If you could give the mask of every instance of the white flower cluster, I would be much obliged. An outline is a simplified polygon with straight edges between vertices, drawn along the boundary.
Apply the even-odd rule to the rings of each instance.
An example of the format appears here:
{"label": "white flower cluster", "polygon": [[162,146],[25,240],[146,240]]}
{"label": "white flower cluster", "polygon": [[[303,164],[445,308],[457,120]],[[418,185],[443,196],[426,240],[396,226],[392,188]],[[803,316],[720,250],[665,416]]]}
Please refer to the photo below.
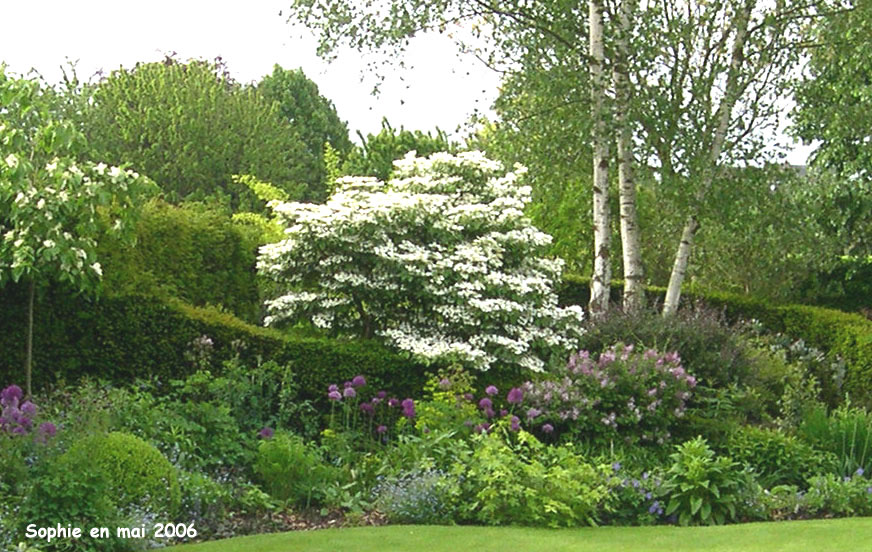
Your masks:
{"label": "white flower cluster", "polygon": [[581,308],[559,308],[553,286],[562,269],[562,262],[543,257],[551,237],[534,228],[523,212],[530,199],[530,188],[520,183],[524,168],[510,171],[477,151],[455,155],[439,153],[423,159],[410,155],[396,162],[395,178],[386,183],[370,178],[344,178],[326,204],[282,203],[272,207],[285,228],[283,241],[261,247],[257,269],[287,291],[268,303],[267,325],[283,320],[310,320],[318,326],[358,335],[381,336],[390,343],[425,360],[451,358],[485,371],[495,365],[511,365],[539,371],[551,354],[574,350],[582,319]]}

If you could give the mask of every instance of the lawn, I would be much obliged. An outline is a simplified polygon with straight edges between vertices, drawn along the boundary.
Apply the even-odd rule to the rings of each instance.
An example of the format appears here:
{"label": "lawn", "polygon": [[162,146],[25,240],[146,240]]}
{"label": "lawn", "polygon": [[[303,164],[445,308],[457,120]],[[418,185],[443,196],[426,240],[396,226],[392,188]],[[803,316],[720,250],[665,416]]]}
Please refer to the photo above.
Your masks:
{"label": "lawn", "polygon": [[654,527],[611,527],[557,530],[518,528],[407,526],[396,526],[337,529],[250,536],[175,547],[178,552],[346,552],[379,552],[394,551],[459,552],[469,550],[477,552],[588,552],[685,551],[725,552],[832,551],[837,552],[868,551],[872,540],[872,517],[846,519],[744,524],[716,527],[679,528],[670,526]]}

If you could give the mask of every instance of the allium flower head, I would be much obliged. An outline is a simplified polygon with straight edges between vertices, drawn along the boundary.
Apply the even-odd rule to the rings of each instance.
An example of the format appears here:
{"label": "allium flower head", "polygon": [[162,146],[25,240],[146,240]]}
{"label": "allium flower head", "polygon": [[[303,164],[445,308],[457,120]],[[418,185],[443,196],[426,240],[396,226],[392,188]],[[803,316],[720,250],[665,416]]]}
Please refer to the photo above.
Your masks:
{"label": "allium flower head", "polygon": [[263,439],[270,439],[274,436],[274,432],[275,433],[273,429],[269,427],[264,427],[259,431],[258,435]]}
{"label": "allium flower head", "polygon": [[342,396],[338,390],[333,390],[328,393],[328,399],[332,400],[333,401],[340,401],[342,398]]}
{"label": "allium flower head", "polygon": [[416,414],[415,409],[415,404],[412,398],[408,398],[402,401],[403,415],[409,419],[414,418]]}
{"label": "allium flower head", "polygon": [[491,399],[490,399],[486,397],[480,400],[478,404],[479,404],[479,406],[482,410],[486,410],[492,408],[493,405]]}
{"label": "allium flower head", "polygon": [[330,384],[328,388],[328,392],[331,392],[338,391],[338,385],[334,384]]}
{"label": "allium flower head", "polygon": [[376,397],[383,400],[384,399],[387,397],[387,392],[383,390],[381,390],[376,393]]}
{"label": "allium flower head", "polygon": [[520,404],[523,400],[523,391],[519,388],[512,388],[507,395],[507,402],[510,404],[516,404],[514,405]]}
{"label": "allium flower head", "polygon": [[392,408],[397,407],[400,403],[400,401],[396,398],[391,397],[388,401],[388,406]]}
{"label": "allium flower head", "polygon": [[53,423],[49,422],[45,422],[39,425],[38,430],[40,434],[46,436],[50,437],[55,435],[57,431],[56,427]]}
{"label": "allium flower head", "polygon": [[380,425],[376,428],[376,432],[380,435],[386,433],[388,428],[384,425]]}
{"label": "allium flower head", "polygon": [[541,414],[541,410],[540,410],[536,408],[530,408],[527,412],[526,416],[528,420],[532,420],[539,416]]}
{"label": "allium flower head", "polygon": [[520,419],[516,416],[512,416],[511,420],[510,421],[510,426],[511,430],[516,432],[520,430]]}
{"label": "allium flower head", "polygon": [[487,395],[492,396],[497,395],[498,391],[497,387],[493,385],[488,385],[490,386],[486,387],[485,392]]}
{"label": "allium flower head", "polygon": [[365,413],[369,415],[372,415],[374,411],[374,408],[372,404],[367,402],[365,402],[360,404],[360,410]]}
{"label": "allium flower head", "polygon": [[440,380],[439,384],[440,388],[445,389],[446,389],[450,388],[452,384],[449,378],[444,378]]}
{"label": "allium flower head", "polygon": [[343,396],[347,398],[352,398],[356,397],[356,392],[354,388],[349,386],[345,388],[343,392]]}
{"label": "allium flower head", "polygon": [[543,424],[541,429],[545,434],[549,434],[553,433],[554,429],[553,425],[549,423],[544,423],[546,424]]}
{"label": "allium flower head", "polygon": [[0,394],[0,405],[5,406],[17,406],[19,401],[23,396],[23,390],[18,386],[13,384],[4,389]]}
{"label": "allium flower head", "polygon": [[358,375],[353,378],[351,383],[353,387],[362,387],[366,385],[366,381],[363,375]]}
{"label": "allium flower head", "polygon": [[21,405],[20,409],[22,413],[30,417],[36,416],[37,412],[37,407],[30,401],[26,401]]}

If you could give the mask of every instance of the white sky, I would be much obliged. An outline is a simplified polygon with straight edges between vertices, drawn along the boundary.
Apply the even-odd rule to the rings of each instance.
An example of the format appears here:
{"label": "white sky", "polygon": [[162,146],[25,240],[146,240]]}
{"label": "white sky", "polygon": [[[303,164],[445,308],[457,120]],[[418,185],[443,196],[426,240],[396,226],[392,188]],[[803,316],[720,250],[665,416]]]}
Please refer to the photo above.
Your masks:
{"label": "white sky", "polygon": [[370,95],[377,78],[363,73],[367,60],[358,52],[343,49],[338,59],[329,65],[315,55],[316,41],[313,32],[288,24],[278,11],[288,8],[289,0],[210,1],[190,0],[66,0],[0,0],[0,62],[5,61],[9,70],[22,75],[34,67],[51,82],[59,81],[65,59],[78,60],[78,76],[86,80],[98,69],[109,70],[162,59],[164,53],[177,52],[179,59],[223,57],[233,77],[242,82],[252,82],[271,72],[276,63],[288,69],[302,68],[306,75],[318,84],[321,94],[333,101],[341,118],[348,122],[353,139],[356,131],[377,132],[385,115],[394,127],[425,130],[440,128],[451,133],[477,109],[486,111],[497,96],[498,75],[473,58],[459,58],[452,40],[437,35],[415,40],[406,55],[407,64],[415,67],[388,75],[378,98]]}
{"label": "white sky", "polygon": [[[176,52],[180,59],[223,57],[233,77],[242,82],[252,82],[271,72],[276,63],[288,69],[302,68],[306,75],[318,84],[321,94],[333,101],[341,118],[348,122],[353,140],[357,131],[377,133],[385,115],[394,127],[402,125],[409,129],[431,130],[437,127],[451,133],[477,109],[487,113],[498,92],[499,76],[474,59],[458,56],[454,42],[443,36],[426,36],[415,39],[404,57],[409,68],[389,74],[378,97],[370,95],[377,78],[363,73],[367,60],[358,51],[342,50],[337,60],[329,65],[315,56],[316,39],[307,29],[291,26],[278,12],[286,8],[290,0],[209,1],[193,0],[65,0],[0,0],[0,59],[12,71],[21,75],[34,68],[50,81],[59,82],[66,59],[77,61],[79,78],[88,79],[98,68],[107,72],[118,67],[162,59],[165,53]],[[787,159],[796,164],[804,163],[811,148],[797,146]]]}

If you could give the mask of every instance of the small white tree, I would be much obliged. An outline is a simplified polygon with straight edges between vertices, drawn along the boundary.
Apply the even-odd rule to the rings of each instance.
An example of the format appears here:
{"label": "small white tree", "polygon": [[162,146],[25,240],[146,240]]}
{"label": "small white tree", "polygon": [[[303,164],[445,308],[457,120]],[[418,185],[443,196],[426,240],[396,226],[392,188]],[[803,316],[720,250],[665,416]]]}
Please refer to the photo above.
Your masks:
{"label": "small white tree", "polygon": [[284,320],[310,320],[319,327],[366,338],[377,336],[425,361],[448,358],[482,370],[498,365],[541,371],[550,355],[574,349],[583,315],[580,307],[558,308],[554,285],[562,271],[562,261],[543,256],[551,237],[534,228],[523,212],[532,190],[518,182],[525,169],[506,170],[500,163],[486,159],[481,153],[435,154],[427,158],[415,158],[413,152],[397,163],[393,179],[386,183],[370,178],[344,178],[325,204],[274,203],[272,207],[285,227],[285,240],[261,248],[258,269],[288,291],[268,303],[267,325]]}

